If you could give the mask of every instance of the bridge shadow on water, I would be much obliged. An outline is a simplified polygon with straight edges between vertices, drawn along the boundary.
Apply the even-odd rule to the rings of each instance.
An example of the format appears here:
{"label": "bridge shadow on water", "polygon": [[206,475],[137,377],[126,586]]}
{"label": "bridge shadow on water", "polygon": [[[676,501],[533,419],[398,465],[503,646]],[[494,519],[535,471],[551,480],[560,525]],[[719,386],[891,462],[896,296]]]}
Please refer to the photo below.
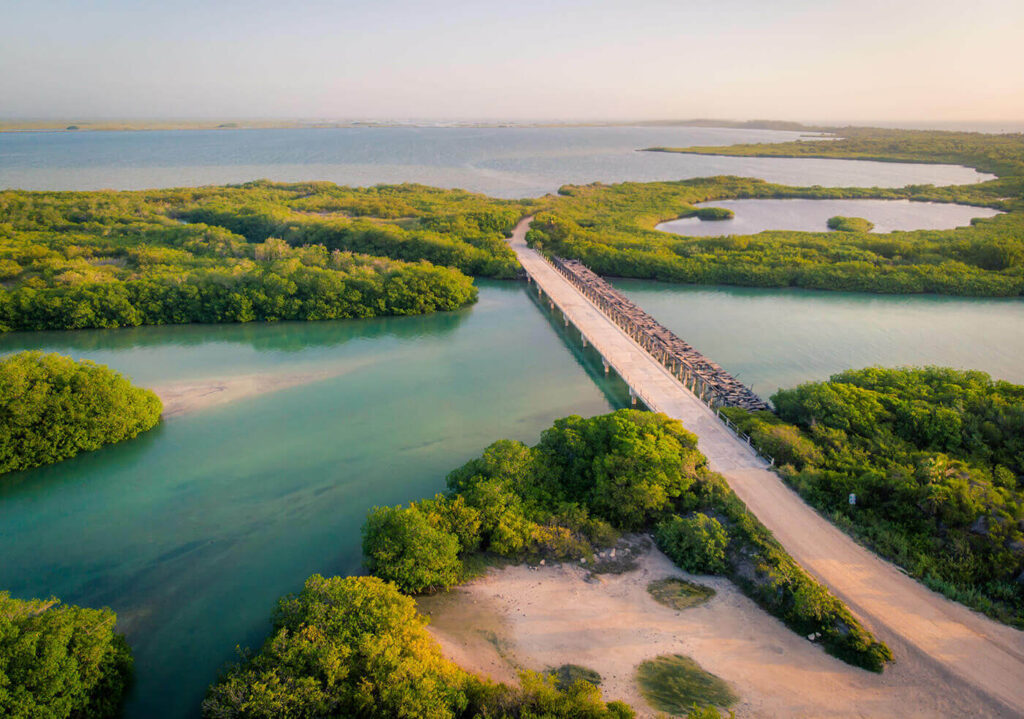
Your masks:
{"label": "bridge shadow on water", "polygon": [[579,330],[570,322],[566,325],[566,318],[559,308],[550,306],[546,297],[539,297],[535,284],[523,282],[524,290],[575,359],[615,409],[632,407],[641,410],[649,409],[638,396],[634,405],[631,399],[629,387],[612,367],[605,372],[602,357],[589,342],[584,346]]}

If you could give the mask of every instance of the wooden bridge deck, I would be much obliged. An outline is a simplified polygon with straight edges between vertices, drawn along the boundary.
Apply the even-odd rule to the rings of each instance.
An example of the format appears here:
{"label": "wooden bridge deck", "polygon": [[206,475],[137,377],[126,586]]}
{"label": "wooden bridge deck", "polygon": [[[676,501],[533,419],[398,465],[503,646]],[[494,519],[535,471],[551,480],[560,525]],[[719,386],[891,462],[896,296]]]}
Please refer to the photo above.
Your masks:
{"label": "wooden bridge deck", "polygon": [[697,435],[699,447],[713,469],[721,473],[739,497],[801,565],[842,599],[895,652],[897,664],[886,672],[891,681],[914,683],[916,674],[939,675],[952,692],[961,692],[988,706],[991,716],[1024,716],[1024,633],[980,615],[931,591],[851,539],[808,506],[774,474],[748,444],[725,427],[712,410],[686,388],[656,359],[646,352],[535,251],[526,246],[525,235],[532,218],[528,217],[517,226],[510,243],[525,270],[547,300],[556,305],[650,409],[680,420],[686,428]]}

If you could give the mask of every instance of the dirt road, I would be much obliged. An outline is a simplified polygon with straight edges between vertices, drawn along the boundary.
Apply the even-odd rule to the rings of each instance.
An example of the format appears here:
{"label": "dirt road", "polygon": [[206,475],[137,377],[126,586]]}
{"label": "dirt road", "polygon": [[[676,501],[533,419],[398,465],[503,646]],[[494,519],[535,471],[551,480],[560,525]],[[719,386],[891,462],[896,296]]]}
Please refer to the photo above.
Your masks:
{"label": "dirt road", "polygon": [[699,446],[714,470],[721,472],[752,512],[769,528],[793,557],[844,601],[875,634],[891,646],[898,662],[931,663],[948,678],[950,692],[979,692],[990,699],[993,716],[1024,717],[1024,632],[1004,626],[932,592],[859,545],[820,516],[781,481],[747,446],[724,427],[706,407],[635,343],[535,252],[524,244],[530,218],[526,218],[518,224],[509,243],[535,282],[606,357],[627,382],[643,385],[634,388],[649,406],[678,419],[699,438]]}

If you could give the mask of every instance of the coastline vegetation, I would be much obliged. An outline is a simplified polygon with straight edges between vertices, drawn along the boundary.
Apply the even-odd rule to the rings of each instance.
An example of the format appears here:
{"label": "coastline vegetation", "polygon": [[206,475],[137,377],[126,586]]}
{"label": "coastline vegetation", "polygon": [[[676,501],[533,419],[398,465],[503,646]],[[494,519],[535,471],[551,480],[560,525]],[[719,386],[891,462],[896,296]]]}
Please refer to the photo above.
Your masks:
{"label": "coastline vegetation", "polygon": [[[892,654],[871,636],[836,597],[806,574],[741,502],[721,476],[709,471],[694,438],[679,422],[657,414],[622,409],[611,414],[585,419],[573,416],[556,421],[534,448],[505,439],[494,443],[482,455],[448,475],[448,493],[401,508],[374,508],[364,529],[364,550],[373,573],[396,580],[401,591],[412,593],[449,588],[466,577],[465,559],[478,551],[517,560],[592,560],[595,549],[613,544],[621,532],[654,530],[659,545],[676,563],[691,572],[724,574],[767,611],[802,635],[817,634],[825,650],[856,666],[880,672]],[[448,538],[426,548],[412,537],[425,536],[427,524]],[[414,572],[407,571],[414,561],[422,565]],[[435,555],[424,561],[425,550]]]}
{"label": "coastline vegetation", "polygon": [[518,265],[503,238],[525,210],[520,204],[462,192],[408,185],[353,189],[326,183],[279,184],[256,181],[237,186],[132,192],[0,192],[0,331],[93,328],[197,322],[232,322],[350,318],[411,314],[456,309],[477,299],[470,276],[512,277]]}
{"label": "coastline vegetation", "polygon": [[830,132],[835,138],[827,141],[820,140],[693,147],[656,147],[647,149],[651,151],[734,156],[871,160],[885,162],[908,162],[963,165],[1001,176],[1024,176],[1024,133],[993,134],[989,133],[856,127],[816,128]]}
{"label": "coastline vegetation", "polygon": [[[1024,293],[1024,136],[857,128],[843,128],[839,140],[683,148],[648,148],[657,151],[765,157],[815,157],[961,164],[999,175],[998,179],[972,185],[952,186],[913,185],[902,188],[857,188],[791,187],[738,177],[713,177],[674,182],[568,185],[560,189],[560,197],[545,211],[538,213],[529,238],[533,245],[560,255],[581,260],[599,274],[686,283],[807,288],[892,293],[933,293],[982,296],[1018,296]],[[656,224],[673,218],[695,216],[697,203],[738,198],[883,199],[962,203],[999,209],[1005,214],[973,221],[970,226],[946,230],[923,230],[869,235],[859,227],[851,233],[768,231],[753,235],[713,237],[684,237],[654,230]]]}
{"label": "coastline vegetation", "polygon": [[[258,653],[245,654],[212,685],[203,704],[204,719],[334,716],[508,717],[566,719],[617,719],[635,716],[623,702],[604,702],[588,671],[566,667],[543,674],[522,671],[518,688],[489,682],[464,671],[443,658],[410,594],[442,590],[468,578],[482,553],[518,560],[593,560],[594,549],[615,544],[621,532],[648,529],[662,523],[711,513],[728,538],[726,573],[750,596],[801,634],[820,632],[827,651],[853,664],[879,672],[893,655],[873,638],[835,597],[801,570],[735,496],[721,477],[710,472],[692,434],[665,416],[630,409],[588,419],[572,416],[557,421],[533,448],[508,439],[495,442],[479,457],[448,474],[448,492],[402,507],[373,508],[364,527],[364,554],[374,576],[325,579],[314,575],[300,594],[282,598],[274,615],[272,633]],[[708,685],[704,673],[664,671],[660,664],[652,670],[677,699],[680,688],[700,691],[686,700],[709,704],[692,708],[688,717],[719,717],[717,707],[735,700],[719,679]]]}
{"label": "coastline vegetation", "polygon": [[13,598],[6,592],[0,592],[0,716],[16,719],[111,719],[119,714],[123,697],[130,683],[132,671],[132,655],[124,637],[115,630],[116,616],[110,609],[89,609],[63,604],[55,598],[44,600],[21,600]]}
{"label": "coastline vegetation", "polygon": [[162,410],[162,402],[153,392],[132,385],[126,378],[104,366],[88,361],[76,361],[68,357],[31,351],[19,353],[0,359],[0,474],[57,462],[108,444],[130,439],[156,425]]}
{"label": "coastline vegetation", "polygon": [[396,717],[429,717],[433,719],[477,718],[628,719],[635,714],[622,702],[604,703],[597,687],[582,678],[561,689],[555,675],[522,672],[518,688],[483,680],[444,658],[435,640],[425,631],[426,619],[417,612],[414,599],[400,592],[395,584],[375,577],[324,578],[315,574],[300,594],[283,598],[274,613],[272,634],[258,653],[229,668],[210,689],[201,709],[204,719],[267,719],[335,716],[389,719]]}
{"label": "coastline vegetation", "polygon": [[[983,296],[1019,296],[1024,290],[1024,177],[967,187],[849,188],[794,188],[746,178],[716,177],[681,181],[608,185],[565,186],[551,209],[537,213],[527,239],[532,245],[561,256],[578,259],[599,274],[674,282],[898,293],[934,293]],[[817,199],[866,198],[964,202],[1005,210],[1004,214],[973,221],[969,227],[879,234],[822,232],[769,231],[747,236],[685,237],[653,229],[662,221],[692,215],[698,202],[739,198],[799,198]]]}
{"label": "coastline vegetation", "polygon": [[994,380],[980,372],[930,367],[911,369],[868,369],[839,373],[826,382],[809,383],[778,392],[772,399],[779,413],[723,410],[781,465],[780,474],[807,501],[846,530],[932,588],[1004,622],[1024,628],[1024,386]]}

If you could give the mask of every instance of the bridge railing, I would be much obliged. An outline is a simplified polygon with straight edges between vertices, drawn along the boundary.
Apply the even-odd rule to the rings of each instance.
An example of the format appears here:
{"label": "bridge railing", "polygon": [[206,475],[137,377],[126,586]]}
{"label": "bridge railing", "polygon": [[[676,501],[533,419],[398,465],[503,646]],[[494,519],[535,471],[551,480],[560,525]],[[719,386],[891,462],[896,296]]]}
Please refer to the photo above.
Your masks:
{"label": "bridge railing", "polygon": [[[545,260],[639,345],[656,359],[695,396],[715,411],[715,415],[739,438],[746,442],[753,452],[774,467],[775,461],[773,457],[760,450],[749,435],[745,433],[726,415],[721,412],[721,407],[740,406],[715,388],[714,380],[707,377],[704,372],[682,357],[675,353],[659,339],[651,336],[647,330],[591,286],[584,282],[558,259],[539,253]],[[648,408],[656,408],[656,404],[639,388],[630,387],[631,394],[637,396]],[[760,404],[756,409],[768,408],[766,404],[754,395],[750,393]],[[612,365],[621,376],[621,371]]]}
{"label": "bridge railing", "polygon": [[[622,296],[603,280],[584,266],[580,266],[599,287],[595,287],[581,278],[560,258],[543,255],[547,262],[562,275],[635,341],[663,365],[688,389],[711,407],[736,406],[751,410],[769,409],[768,405],[752,391],[691,347],[633,303]],[[705,367],[698,366],[682,353],[690,354]]]}
{"label": "bridge railing", "polygon": [[764,452],[753,441],[752,437],[740,429],[738,425],[733,421],[719,409],[716,409],[716,416],[739,438],[743,440],[760,456],[768,462],[770,466],[775,466],[775,458]]}

